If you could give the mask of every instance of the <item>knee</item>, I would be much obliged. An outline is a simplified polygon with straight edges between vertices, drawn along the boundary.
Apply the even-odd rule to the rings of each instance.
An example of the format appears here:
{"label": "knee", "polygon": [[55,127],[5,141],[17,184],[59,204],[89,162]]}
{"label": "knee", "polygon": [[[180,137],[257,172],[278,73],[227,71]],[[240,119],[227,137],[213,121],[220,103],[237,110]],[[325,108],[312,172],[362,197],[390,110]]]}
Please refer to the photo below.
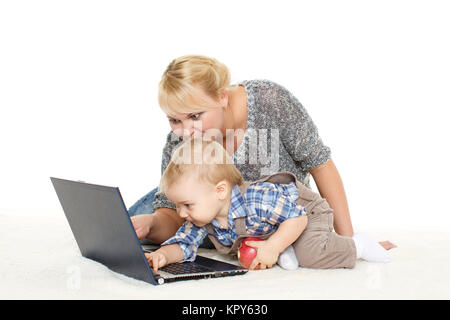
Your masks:
{"label": "knee", "polygon": [[158,188],[156,188],[151,191],[145,195],[129,208],[128,211],[129,215],[132,216],[143,214],[153,213],[153,203],[155,199],[155,195],[158,190]]}

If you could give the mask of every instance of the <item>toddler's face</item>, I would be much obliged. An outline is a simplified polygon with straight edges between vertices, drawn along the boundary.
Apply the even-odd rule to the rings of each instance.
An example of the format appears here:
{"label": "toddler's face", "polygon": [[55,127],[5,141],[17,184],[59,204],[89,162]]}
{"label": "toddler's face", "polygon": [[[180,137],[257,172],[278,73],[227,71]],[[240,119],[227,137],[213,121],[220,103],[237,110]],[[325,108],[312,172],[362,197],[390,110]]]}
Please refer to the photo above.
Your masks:
{"label": "toddler's face", "polygon": [[213,184],[201,180],[196,177],[195,174],[185,174],[172,184],[166,194],[166,195],[176,206],[177,213],[183,218],[193,223],[197,226],[201,227],[211,222],[217,215],[220,209],[221,203],[218,198],[217,193]]}

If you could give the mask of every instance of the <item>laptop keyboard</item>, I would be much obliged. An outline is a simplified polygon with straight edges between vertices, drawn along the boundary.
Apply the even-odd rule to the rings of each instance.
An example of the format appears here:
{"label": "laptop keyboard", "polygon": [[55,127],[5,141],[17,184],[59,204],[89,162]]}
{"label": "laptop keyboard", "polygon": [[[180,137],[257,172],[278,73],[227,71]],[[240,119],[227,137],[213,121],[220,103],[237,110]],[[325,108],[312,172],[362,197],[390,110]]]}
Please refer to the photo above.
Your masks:
{"label": "laptop keyboard", "polygon": [[211,272],[211,268],[210,270],[209,268],[193,263],[186,262],[188,263],[184,263],[170,264],[160,269],[161,270],[169,273],[178,275],[183,274],[200,273],[207,272]]}

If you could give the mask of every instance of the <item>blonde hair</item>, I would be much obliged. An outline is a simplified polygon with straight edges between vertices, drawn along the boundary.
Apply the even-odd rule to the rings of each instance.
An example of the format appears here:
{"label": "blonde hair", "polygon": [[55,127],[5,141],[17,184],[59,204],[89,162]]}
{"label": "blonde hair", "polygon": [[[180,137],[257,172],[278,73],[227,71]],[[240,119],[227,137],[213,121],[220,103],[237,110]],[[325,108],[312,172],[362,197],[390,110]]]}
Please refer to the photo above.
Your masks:
{"label": "blonde hair", "polygon": [[179,147],[174,152],[169,163],[162,176],[159,188],[165,194],[170,186],[186,173],[196,173],[199,180],[213,184],[217,184],[219,181],[226,180],[233,186],[236,184],[240,186],[243,182],[243,178],[240,172],[236,167],[227,152],[220,143],[209,139],[201,138],[194,138],[185,142]]}
{"label": "blonde hair", "polygon": [[230,88],[230,72],[226,65],[213,58],[200,55],[186,55],[172,60],[164,72],[160,81],[158,91],[158,101],[161,108],[167,115],[174,115],[174,111],[181,113],[188,113],[201,112],[215,108],[199,98],[199,89],[204,91],[207,95],[216,100],[218,100],[221,94],[226,90],[233,90],[237,88]]}

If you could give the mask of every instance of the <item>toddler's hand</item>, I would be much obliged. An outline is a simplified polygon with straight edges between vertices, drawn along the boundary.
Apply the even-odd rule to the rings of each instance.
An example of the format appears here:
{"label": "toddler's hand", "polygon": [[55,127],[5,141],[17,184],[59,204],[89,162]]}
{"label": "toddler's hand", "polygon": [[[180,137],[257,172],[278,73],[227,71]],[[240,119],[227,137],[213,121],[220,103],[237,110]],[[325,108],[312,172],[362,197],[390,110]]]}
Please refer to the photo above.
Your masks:
{"label": "toddler's hand", "polygon": [[160,268],[164,267],[167,263],[167,259],[165,255],[157,250],[157,251],[149,253],[145,253],[145,256],[151,268],[152,266],[155,271],[156,271]]}
{"label": "toddler's hand", "polygon": [[277,261],[279,254],[272,246],[265,241],[246,241],[246,245],[257,249],[257,255],[249,267],[250,270],[271,268]]}
{"label": "toddler's hand", "polygon": [[135,216],[131,217],[131,221],[135,230],[137,236],[139,240],[143,239],[144,238],[150,233],[150,229],[152,225],[153,218],[153,214],[142,214]]}

